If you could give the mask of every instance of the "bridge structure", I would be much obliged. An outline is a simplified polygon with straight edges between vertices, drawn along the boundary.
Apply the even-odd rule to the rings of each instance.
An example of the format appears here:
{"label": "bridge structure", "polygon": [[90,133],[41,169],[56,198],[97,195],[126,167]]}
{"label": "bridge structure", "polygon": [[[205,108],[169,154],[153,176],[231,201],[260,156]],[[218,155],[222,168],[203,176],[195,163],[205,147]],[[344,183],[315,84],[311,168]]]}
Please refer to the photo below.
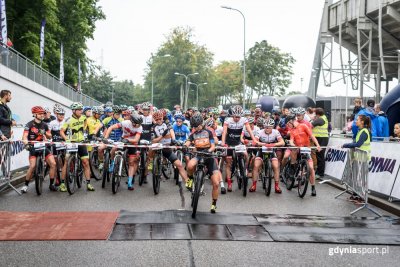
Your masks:
{"label": "bridge structure", "polygon": [[[364,90],[367,86],[374,91],[377,103],[381,100],[382,83],[386,83],[386,93],[389,89],[389,81],[400,78],[400,0],[341,0],[337,1],[325,0],[322,18],[310,77],[308,95],[315,100],[318,89],[319,79],[322,78],[325,86],[329,87],[336,82],[350,83],[353,90],[359,90],[360,96],[364,97]],[[334,53],[334,43],[338,44],[340,52]],[[334,63],[339,61],[339,66]]]}

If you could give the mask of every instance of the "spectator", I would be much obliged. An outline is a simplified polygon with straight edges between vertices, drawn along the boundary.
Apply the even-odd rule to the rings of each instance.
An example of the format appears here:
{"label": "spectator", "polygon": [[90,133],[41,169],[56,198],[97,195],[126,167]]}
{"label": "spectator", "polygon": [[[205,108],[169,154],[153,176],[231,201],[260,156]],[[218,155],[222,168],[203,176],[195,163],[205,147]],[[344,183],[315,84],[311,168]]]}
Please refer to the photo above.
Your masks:
{"label": "spectator", "polygon": [[12,113],[10,109],[7,104],[7,103],[11,101],[12,97],[11,95],[11,91],[7,90],[1,90],[0,95],[0,102],[1,100],[0,107],[0,122],[1,140],[3,140],[10,139],[12,134],[11,127],[12,126],[16,126],[16,121],[12,119]]}
{"label": "spectator", "polygon": [[355,115],[363,108],[362,105],[362,99],[360,98],[356,98],[353,103],[354,103],[354,105],[353,114]]}
{"label": "spectator", "polygon": [[396,123],[394,126],[394,134],[393,138],[390,138],[393,140],[400,141],[400,123]]}
{"label": "spectator", "polygon": [[370,144],[371,140],[371,135],[370,131],[371,127],[371,122],[369,117],[365,115],[359,115],[356,121],[356,124],[359,129],[355,138],[354,137],[353,143],[349,143],[345,144],[342,145],[343,148],[359,148],[359,149],[367,152],[368,153],[368,157],[370,160],[371,154],[371,148]]}
{"label": "spectator", "polygon": [[[315,115],[316,115],[314,120],[312,123],[313,128],[312,131],[313,134],[316,138],[320,146],[324,147],[328,145],[329,140],[328,129],[329,125],[328,120],[323,109],[321,108],[316,108]],[[316,178],[320,178],[324,176],[325,168],[325,148],[320,151],[316,153],[317,168],[316,171]]]}
{"label": "spectator", "polygon": [[346,117],[347,121],[345,126],[342,131],[342,134],[351,135],[353,120],[354,122],[354,114],[350,114],[352,115]]}
{"label": "spectator", "polygon": [[355,116],[355,118],[352,125],[353,138],[355,138],[358,132],[359,128],[356,124],[357,119],[359,115],[364,115],[370,118],[371,126],[371,133],[372,137],[377,137],[377,133],[379,128],[379,123],[378,116],[375,115],[374,106],[375,106],[375,102],[372,98],[367,101],[367,107],[365,108],[361,108],[361,109]]}
{"label": "spectator", "polygon": [[315,116],[315,109],[311,107],[309,107],[306,109],[305,120],[306,120],[310,122],[312,122],[314,120]]}
{"label": "spectator", "polygon": [[[389,123],[386,115],[384,111],[381,110],[380,104],[376,104],[375,107],[375,111],[378,116],[379,126],[379,127],[377,130],[377,136],[385,138],[385,139],[389,137]],[[382,140],[381,138],[380,140]]]}

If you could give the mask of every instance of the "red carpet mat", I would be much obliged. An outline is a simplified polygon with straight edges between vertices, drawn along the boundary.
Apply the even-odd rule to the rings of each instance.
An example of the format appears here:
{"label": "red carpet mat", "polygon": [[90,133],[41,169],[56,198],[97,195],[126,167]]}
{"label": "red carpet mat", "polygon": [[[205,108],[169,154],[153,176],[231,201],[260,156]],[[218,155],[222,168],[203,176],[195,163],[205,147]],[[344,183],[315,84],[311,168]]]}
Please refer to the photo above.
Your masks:
{"label": "red carpet mat", "polygon": [[120,212],[12,212],[0,211],[0,241],[18,241],[33,240],[37,241],[52,240],[107,240],[112,230],[119,213]]}

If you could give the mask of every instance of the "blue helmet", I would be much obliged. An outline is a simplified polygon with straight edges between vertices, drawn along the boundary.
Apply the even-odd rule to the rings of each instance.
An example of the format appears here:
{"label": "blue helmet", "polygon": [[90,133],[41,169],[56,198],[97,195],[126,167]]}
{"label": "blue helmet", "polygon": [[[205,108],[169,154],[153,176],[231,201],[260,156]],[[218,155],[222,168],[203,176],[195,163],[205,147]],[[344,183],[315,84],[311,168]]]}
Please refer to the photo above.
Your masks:
{"label": "blue helmet", "polygon": [[181,113],[183,112],[177,111],[174,116],[175,121],[179,119],[183,121],[185,120],[185,116]]}
{"label": "blue helmet", "polygon": [[105,107],[104,110],[105,113],[113,112],[113,111],[112,107]]}
{"label": "blue helmet", "polygon": [[84,113],[89,110],[92,110],[92,107],[88,106],[84,106],[83,109],[83,111]]}

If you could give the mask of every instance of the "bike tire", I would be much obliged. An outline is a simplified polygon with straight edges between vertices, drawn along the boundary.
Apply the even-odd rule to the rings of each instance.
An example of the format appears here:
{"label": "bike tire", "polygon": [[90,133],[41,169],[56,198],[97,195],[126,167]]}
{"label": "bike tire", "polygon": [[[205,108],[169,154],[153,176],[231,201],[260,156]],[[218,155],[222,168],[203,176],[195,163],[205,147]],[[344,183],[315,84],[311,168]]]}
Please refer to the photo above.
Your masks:
{"label": "bike tire", "polygon": [[305,195],[307,191],[309,176],[310,176],[310,172],[308,164],[308,162],[304,160],[302,160],[300,164],[300,168],[298,176],[298,194],[300,198],[303,198]]}
{"label": "bike tire", "polygon": [[168,159],[164,159],[168,162],[166,164],[162,164],[161,167],[162,173],[166,180],[170,179],[172,176],[172,165],[169,161]]}
{"label": "bike tire", "polygon": [[[177,186],[179,183],[179,172],[178,168],[174,166],[174,179]],[[183,165],[183,154],[179,149],[177,152],[177,157],[181,162]]]}
{"label": "bike tire", "polygon": [[291,176],[290,174],[290,170],[288,169],[292,168],[290,166],[290,162],[288,162],[284,168],[284,173],[283,173],[286,186],[287,190],[291,190],[294,186],[295,180],[294,176]]}
{"label": "bike tire", "polygon": [[109,180],[109,174],[108,170],[109,166],[109,153],[107,150],[104,154],[104,163],[102,173],[102,188],[105,188],[106,182],[107,181]]}
{"label": "bike tire", "polygon": [[242,183],[242,193],[245,198],[247,196],[248,178],[245,171],[245,167],[244,158],[240,158],[239,161],[239,176],[241,177]]}
{"label": "bike tire", "polygon": [[76,165],[77,173],[77,177],[76,181],[78,189],[79,188],[81,188],[83,184],[83,176],[82,163],[80,159],[79,158],[75,158],[77,159]]}
{"label": "bike tire", "polygon": [[98,168],[99,166],[98,151],[97,149],[93,149],[90,153],[90,162],[89,160],[91,172],[93,178],[97,181],[101,180],[102,178],[101,174]]}
{"label": "bike tire", "polygon": [[141,153],[140,158],[139,175],[139,186],[142,186],[146,177],[146,166],[147,156],[146,151],[143,150]]}
{"label": "bike tire", "polygon": [[265,163],[265,169],[264,167],[265,173],[265,192],[266,196],[269,196],[271,192],[272,184],[272,178],[273,180],[272,171],[272,167],[270,159],[267,159]]}
{"label": "bike tire", "polygon": [[64,165],[65,159],[64,155],[62,154],[58,154],[56,158],[56,172],[57,178],[56,182],[55,182],[57,186],[60,185],[62,176],[62,169]]}
{"label": "bike tire", "polygon": [[[123,169],[125,172],[127,178],[129,175],[129,157],[127,152],[129,151],[125,150],[123,156],[124,160],[124,164]],[[122,172],[121,175],[122,177]]]}
{"label": "bike tire", "polygon": [[[112,190],[113,194],[116,194],[120,185],[121,177],[121,176],[119,173],[120,165],[121,165],[122,157],[120,156],[116,156],[114,159],[114,169],[112,173],[112,180],[111,178],[112,186]],[[123,162],[122,162],[123,165],[125,163]]]}
{"label": "bike tire", "polygon": [[70,156],[67,162],[66,180],[65,185],[66,183],[67,190],[70,195],[74,194],[76,190],[76,186],[77,174],[76,166],[75,162],[77,159],[75,155],[71,155],[73,156]]}
{"label": "bike tire", "polygon": [[192,218],[195,218],[196,216],[197,209],[200,196],[201,192],[202,182],[204,178],[204,174],[203,170],[199,170],[196,174],[194,180],[194,182],[192,190]]}
{"label": "bike tire", "polygon": [[39,156],[36,158],[35,177],[35,187],[37,195],[39,196],[42,194],[43,182],[44,179],[43,174],[43,165],[42,158],[43,157]]}
{"label": "bike tire", "polygon": [[153,160],[153,169],[152,173],[153,187],[153,191],[156,196],[159,192],[160,188],[161,172],[160,167],[161,169],[160,163],[161,165],[161,160],[160,156],[156,156]]}

